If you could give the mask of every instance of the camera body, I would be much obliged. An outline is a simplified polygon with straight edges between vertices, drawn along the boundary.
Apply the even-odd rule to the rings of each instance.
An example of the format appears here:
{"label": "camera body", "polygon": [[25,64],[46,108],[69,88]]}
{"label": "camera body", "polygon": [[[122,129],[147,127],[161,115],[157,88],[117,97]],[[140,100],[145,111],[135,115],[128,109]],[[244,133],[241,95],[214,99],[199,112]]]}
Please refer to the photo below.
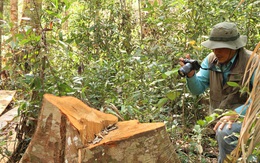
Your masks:
{"label": "camera body", "polygon": [[190,59],[184,59],[183,61],[185,65],[178,70],[178,72],[181,77],[185,77],[187,74],[193,70],[199,70],[201,67],[199,63],[198,62],[198,61]]}

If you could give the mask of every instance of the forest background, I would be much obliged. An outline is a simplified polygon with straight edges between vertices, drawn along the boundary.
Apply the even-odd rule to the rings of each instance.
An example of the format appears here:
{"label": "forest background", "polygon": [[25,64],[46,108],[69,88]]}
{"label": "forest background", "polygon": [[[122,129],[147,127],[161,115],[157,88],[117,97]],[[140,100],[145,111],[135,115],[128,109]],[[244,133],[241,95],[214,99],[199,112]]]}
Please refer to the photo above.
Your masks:
{"label": "forest background", "polygon": [[[243,1],[233,0],[157,0],[153,1],[137,0],[19,0],[1,0],[0,7],[1,62],[0,67],[1,72],[0,89],[17,91],[17,97],[14,104],[19,106],[19,113],[21,120],[19,127],[19,142],[23,145],[15,159],[19,159],[28,144],[37,124],[37,117],[40,110],[43,94],[48,93],[60,96],[67,95],[77,97],[87,104],[102,111],[116,115],[121,120],[137,119],[142,122],[164,122],[170,137],[182,162],[211,162],[210,158],[216,158],[216,142],[210,129],[214,120],[219,114],[208,115],[208,93],[197,96],[190,95],[185,84],[185,78],[181,78],[178,74],[179,64],[179,58],[189,54],[200,62],[210,51],[199,44],[203,41],[207,40],[211,27],[216,24],[223,21],[231,21],[237,23],[240,33],[248,37],[247,49],[253,50],[260,39],[260,1],[254,0]],[[2,157],[15,157],[4,146],[5,142],[1,142],[0,149]],[[254,154],[259,157],[259,147],[257,147]]]}

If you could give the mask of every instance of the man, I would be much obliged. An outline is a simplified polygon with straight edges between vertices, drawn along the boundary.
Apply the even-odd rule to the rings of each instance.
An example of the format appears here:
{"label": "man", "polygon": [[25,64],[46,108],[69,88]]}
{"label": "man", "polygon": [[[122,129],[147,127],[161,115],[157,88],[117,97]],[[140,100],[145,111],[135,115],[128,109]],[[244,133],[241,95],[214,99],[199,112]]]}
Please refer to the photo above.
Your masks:
{"label": "man", "polygon": [[[215,25],[212,29],[210,35],[209,40],[202,42],[202,45],[214,51],[208,55],[203,61],[201,65],[202,68],[209,68],[209,70],[200,69],[196,74],[194,69],[186,75],[187,85],[192,94],[198,95],[204,92],[208,88],[210,88],[210,110],[213,111],[218,108],[225,110],[234,110],[237,114],[222,117],[216,124],[214,128],[219,148],[219,155],[218,162],[220,163],[224,162],[226,155],[231,153],[236,146],[233,142],[238,139],[233,133],[239,133],[241,128],[241,123],[236,123],[236,119],[240,114],[244,115],[246,111],[246,107],[243,106],[247,100],[248,96],[247,94],[241,94],[239,87],[232,87],[227,84],[227,82],[235,82],[241,85],[245,74],[247,79],[250,75],[245,72],[246,66],[252,52],[243,48],[246,45],[247,37],[239,34],[236,24],[229,22],[223,22]],[[180,65],[184,67],[183,58],[180,58]],[[254,75],[250,78],[250,84],[252,87]],[[185,58],[190,59],[189,54]]]}

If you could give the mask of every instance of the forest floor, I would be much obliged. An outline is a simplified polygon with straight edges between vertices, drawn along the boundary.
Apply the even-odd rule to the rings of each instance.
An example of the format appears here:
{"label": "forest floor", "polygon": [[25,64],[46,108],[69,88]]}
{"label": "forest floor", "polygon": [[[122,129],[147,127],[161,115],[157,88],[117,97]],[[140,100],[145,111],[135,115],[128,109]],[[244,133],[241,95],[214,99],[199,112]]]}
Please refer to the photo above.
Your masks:
{"label": "forest floor", "polygon": [[[204,108],[200,110],[200,114],[195,118],[189,119],[190,120],[185,120],[186,124],[184,125],[187,127],[182,127],[180,133],[174,133],[172,138],[171,138],[173,143],[176,148],[176,151],[182,163],[217,163],[218,161],[218,145],[215,136],[215,131],[213,130],[215,123],[215,122],[210,123],[207,125],[198,129],[197,134],[194,129],[198,119],[204,120],[208,115],[208,106],[206,103]],[[180,124],[182,124],[184,120],[181,120]],[[192,114],[193,109],[189,112]]]}
{"label": "forest floor", "polygon": [[217,163],[218,152],[218,148],[217,147],[213,147],[206,145],[202,145],[203,151],[200,155],[197,151],[192,144],[187,142],[183,142],[182,140],[177,140],[179,141],[175,142],[174,146],[178,148],[176,151],[182,163]]}

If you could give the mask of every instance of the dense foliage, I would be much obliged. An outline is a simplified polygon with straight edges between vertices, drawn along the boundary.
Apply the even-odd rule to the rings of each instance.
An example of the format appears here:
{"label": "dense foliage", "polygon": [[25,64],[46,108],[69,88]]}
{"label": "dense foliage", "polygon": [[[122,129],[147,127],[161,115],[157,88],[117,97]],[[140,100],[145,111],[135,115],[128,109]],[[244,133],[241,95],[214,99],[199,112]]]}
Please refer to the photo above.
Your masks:
{"label": "dense foliage", "polygon": [[[143,122],[149,122],[156,121],[165,122],[172,140],[181,146],[187,142],[190,146],[190,152],[179,150],[180,158],[185,162],[191,162],[195,159],[206,163],[206,155],[202,155],[202,147],[215,147],[216,141],[206,134],[206,139],[202,139],[208,126],[216,115],[207,116],[207,93],[199,96],[193,96],[187,92],[184,79],[179,77],[177,71],[179,67],[178,59],[188,53],[200,62],[208,54],[209,50],[201,47],[200,43],[207,39],[210,29],[213,25],[222,21],[232,21],[237,23],[241,33],[247,35],[249,39],[247,48],[253,50],[260,39],[259,6],[260,2],[253,0],[246,1],[240,5],[238,1],[202,0],[198,1],[188,0],[166,0],[153,2],[143,1],[139,4],[134,1],[96,0],[82,1],[78,0],[60,2],[53,0],[45,0],[43,4],[43,14],[40,18],[42,26],[52,30],[43,30],[40,35],[35,34],[30,26],[19,26],[22,32],[16,35],[16,42],[10,36],[11,21],[2,25],[6,39],[3,54],[7,61],[3,65],[3,70],[8,70],[10,77],[6,80],[1,82],[1,89],[13,89],[18,91],[19,95],[16,102],[20,107],[19,109],[24,118],[24,125],[29,126],[31,134],[26,133],[24,138],[30,138],[36,124],[33,120],[37,117],[41,104],[43,94],[49,93],[61,96],[66,95],[75,96],[91,106],[106,112],[114,114],[125,120],[138,119]],[[4,18],[8,18],[7,12]]]}

